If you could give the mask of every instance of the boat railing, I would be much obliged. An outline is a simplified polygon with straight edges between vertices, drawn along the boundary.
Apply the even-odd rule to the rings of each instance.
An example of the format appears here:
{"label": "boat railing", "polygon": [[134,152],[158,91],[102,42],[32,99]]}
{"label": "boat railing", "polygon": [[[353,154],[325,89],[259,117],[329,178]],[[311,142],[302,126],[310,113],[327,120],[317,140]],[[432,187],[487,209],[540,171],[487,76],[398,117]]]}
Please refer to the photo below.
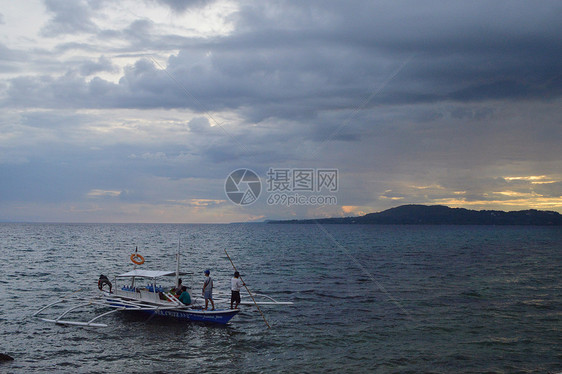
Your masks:
{"label": "boat railing", "polygon": [[183,306],[184,305],[176,296],[171,293],[166,293],[168,292],[162,294],[164,294],[164,295],[169,301],[174,303],[179,306]]}

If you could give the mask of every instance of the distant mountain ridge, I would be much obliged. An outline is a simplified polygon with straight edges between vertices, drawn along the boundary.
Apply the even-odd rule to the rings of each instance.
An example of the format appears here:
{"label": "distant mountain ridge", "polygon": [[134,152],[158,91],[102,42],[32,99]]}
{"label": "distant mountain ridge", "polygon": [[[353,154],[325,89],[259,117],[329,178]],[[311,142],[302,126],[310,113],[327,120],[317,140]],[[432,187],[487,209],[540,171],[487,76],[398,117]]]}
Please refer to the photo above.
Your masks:
{"label": "distant mountain ridge", "polygon": [[453,225],[522,225],[555,226],[562,225],[562,216],[559,212],[532,210],[512,211],[482,210],[478,211],[461,208],[452,208],[440,205],[403,205],[380,212],[367,214],[363,216],[336,218],[293,220],[284,220],[266,221],[270,223],[282,223],[305,224],[309,223],[338,224],[415,224],[438,225],[448,224]]}

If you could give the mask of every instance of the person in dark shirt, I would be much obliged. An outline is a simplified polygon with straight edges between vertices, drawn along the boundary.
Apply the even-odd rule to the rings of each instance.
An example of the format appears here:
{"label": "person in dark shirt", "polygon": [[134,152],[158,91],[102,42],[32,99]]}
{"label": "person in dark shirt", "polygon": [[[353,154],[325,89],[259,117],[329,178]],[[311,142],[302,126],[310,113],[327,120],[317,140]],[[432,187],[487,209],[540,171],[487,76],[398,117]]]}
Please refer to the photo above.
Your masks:
{"label": "person in dark shirt", "polygon": [[112,284],[106,276],[102,274],[103,275],[100,275],[98,282],[98,288],[103,291],[103,287],[104,285],[108,285],[109,287],[109,292],[112,293]]}
{"label": "person in dark shirt", "polygon": [[230,309],[233,309],[233,305],[235,302],[235,309],[238,309],[238,307],[241,301],[240,294],[240,289],[246,284],[240,279],[240,275],[238,271],[235,271],[234,276],[231,280],[231,298]]}

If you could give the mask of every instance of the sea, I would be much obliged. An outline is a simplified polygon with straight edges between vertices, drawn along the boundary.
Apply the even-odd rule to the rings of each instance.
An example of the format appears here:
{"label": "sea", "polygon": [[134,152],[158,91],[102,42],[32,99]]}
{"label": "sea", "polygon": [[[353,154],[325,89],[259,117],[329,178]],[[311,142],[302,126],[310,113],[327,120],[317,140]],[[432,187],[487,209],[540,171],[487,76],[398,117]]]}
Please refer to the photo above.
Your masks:
{"label": "sea", "polygon": [[[562,227],[517,226],[325,225],[313,224],[52,224],[0,223],[0,351],[15,360],[0,363],[0,373],[422,373],[562,373]],[[295,304],[287,306],[262,306],[263,317],[254,306],[246,306],[226,327],[119,313],[110,314],[100,321],[109,325],[99,328],[56,325],[42,321],[33,314],[42,307],[61,298],[86,298],[96,291],[99,274],[111,277],[134,268],[129,256],[136,250],[146,259],[141,269],[175,270],[175,256],[179,247],[183,282],[198,294],[204,279],[203,270],[210,269],[215,282],[215,292],[228,293],[233,268],[225,254],[226,250],[251,291]],[[67,316],[82,320],[106,310],[92,304]],[[248,293],[242,293],[243,300],[250,300]]]}

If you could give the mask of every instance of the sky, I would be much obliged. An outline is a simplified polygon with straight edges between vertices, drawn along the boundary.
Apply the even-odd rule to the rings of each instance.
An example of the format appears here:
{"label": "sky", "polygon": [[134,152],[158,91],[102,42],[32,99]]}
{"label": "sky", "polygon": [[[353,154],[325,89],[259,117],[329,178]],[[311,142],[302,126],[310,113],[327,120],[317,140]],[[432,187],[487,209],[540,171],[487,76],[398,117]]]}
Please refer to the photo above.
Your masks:
{"label": "sky", "polygon": [[[522,210],[527,209],[562,211],[562,2],[557,1],[296,1],[62,0],[0,1],[0,220],[50,222],[145,222],[218,223],[363,215],[405,204],[437,204],[470,209]],[[244,199],[232,199],[238,190]]]}

